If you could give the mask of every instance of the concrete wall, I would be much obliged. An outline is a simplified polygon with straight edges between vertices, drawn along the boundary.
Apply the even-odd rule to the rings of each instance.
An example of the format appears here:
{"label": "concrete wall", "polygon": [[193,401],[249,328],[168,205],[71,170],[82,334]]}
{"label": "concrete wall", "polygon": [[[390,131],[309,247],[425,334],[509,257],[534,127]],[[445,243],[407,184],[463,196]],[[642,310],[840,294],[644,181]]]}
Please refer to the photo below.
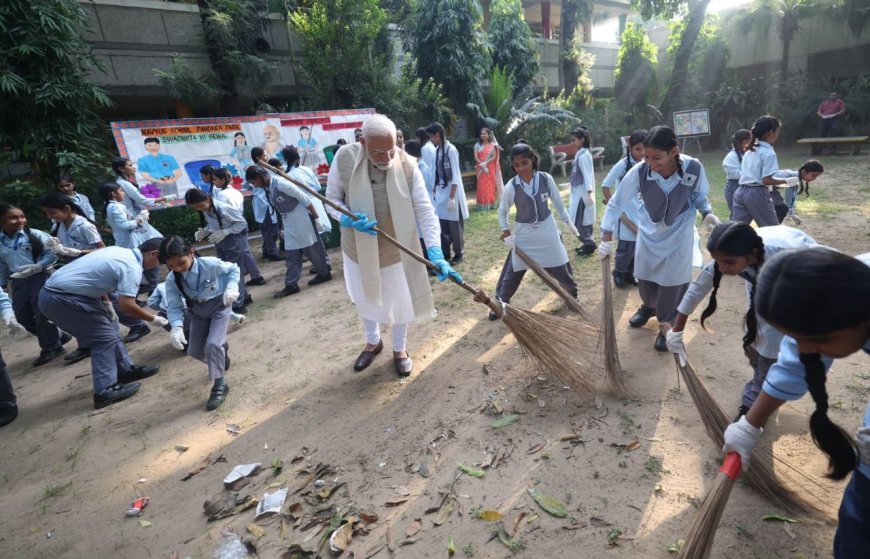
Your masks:
{"label": "concrete wall", "polygon": [[[590,72],[590,76],[594,89],[612,88],[614,84],[614,74],[618,52],[618,45],[607,43],[581,43],[582,48],[596,56],[596,60]],[[557,92],[564,88],[559,78],[559,41],[535,38],[536,43],[540,57],[540,72],[535,81],[536,90],[540,92],[546,87],[550,92]]]}

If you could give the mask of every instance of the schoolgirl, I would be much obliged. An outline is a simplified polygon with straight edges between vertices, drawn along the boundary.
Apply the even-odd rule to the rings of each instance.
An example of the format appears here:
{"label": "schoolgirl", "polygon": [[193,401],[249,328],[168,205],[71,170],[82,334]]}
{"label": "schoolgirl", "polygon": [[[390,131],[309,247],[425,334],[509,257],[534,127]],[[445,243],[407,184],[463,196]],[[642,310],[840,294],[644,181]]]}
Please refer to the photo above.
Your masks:
{"label": "schoolgirl", "polygon": [[[236,264],[240,271],[240,278],[245,276],[245,250],[249,249],[247,236],[248,232],[248,227],[242,212],[221,201],[217,200],[198,189],[190,189],[185,194],[185,202],[194,209],[200,212],[201,226],[195,233],[195,240],[199,242],[206,239],[215,245],[216,254],[219,259]],[[246,291],[245,283],[240,280],[239,285],[240,296],[234,300],[232,310],[240,314],[246,314],[246,305],[251,303],[252,299]]]}
{"label": "schoolgirl", "polygon": [[205,192],[211,194],[212,192],[215,168],[211,165],[205,165],[200,168],[200,182],[196,186]]}
{"label": "schoolgirl", "polygon": [[302,256],[307,256],[316,274],[307,284],[311,286],[333,280],[328,267],[325,250],[318,234],[325,230],[307,194],[287,180],[271,174],[264,167],[252,166],[246,170],[246,180],[256,188],[269,189],[271,199],[277,210],[281,214],[284,227],[285,248],[286,252],[284,288],[275,294],[275,299],[297,294],[300,290],[298,285],[302,272]]}
{"label": "schoolgirl", "polygon": [[[304,184],[316,192],[320,192],[321,186],[317,176],[309,167],[300,165],[300,155],[293,146],[287,146],[283,151],[287,167],[287,173],[294,179]],[[331,272],[331,265],[328,253],[326,253],[325,244],[322,238],[322,234],[332,233],[332,224],[322,202],[317,198],[313,196],[309,196],[310,203],[314,208],[323,230],[318,232],[318,240],[322,246],[323,252],[326,259],[327,267]],[[313,266],[309,273],[312,274],[316,272]]]}
{"label": "schoolgirl", "polygon": [[[166,281],[160,283],[150,295],[147,301],[147,306],[157,311],[158,315],[168,319],[168,302],[166,294]],[[189,336],[190,321],[185,302],[184,311],[183,332],[186,338]],[[246,315],[231,312],[230,317],[231,322],[242,323],[247,319]],[[167,325],[163,327],[167,331],[171,331],[171,326]]]}
{"label": "schoolgirl", "polygon": [[168,198],[164,196],[157,198],[149,198],[142,195],[139,187],[135,180],[135,169],[131,160],[123,157],[113,159],[112,168],[117,175],[115,181],[119,187],[124,190],[125,196],[122,203],[127,207],[130,214],[136,215],[153,206],[158,202],[164,201]]}
{"label": "schoolgirl", "polygon": [[743,348],[753,369],[753,378],[745,384],[738,415],[744,415],[756,399],[769,370],[777,358],[782,334],[756,315],[753,297],[755,292],[757,276],[765,262],[781,251],[790,249],[807,248],[817,244],[812,237],[799,230],[783,226],[773,226],[754,229],[748,224],[730,221],[718,225],[712,232],[708,240],[707,248],[713,258],[703,269],[682,298],[672,330],[668,332],[666,338],[669,351],[685,357],[685,346],[683,342],[683,333],[688,318],[707,294],[711,293],[709,301],[701,316],[701,327],[706,331],[705,321],[717,310],[717,294],[722,276],[740,276],[747,286],[748,308],[745,318],[746,331],[743,340]]}
{"label": "schoolgirl", "polygon": [[[166,265],[169,270],[166,280],[166,293],[171,343],[176,349],[183,350],[186,343],[188,355],[207,364],[209,378],[214,382],[205,408],[209,411],[217,409],[224,402],[230,386],[224,380],[225,373],[230,366],[230,359],[228,354],[227,331],[233,304],[240,296],[241,276],[239,266],[213,257],[201,257],[196,255],[193,247],[177,236],[169,236],[160,245],[160,262]],[[190,317],[189,337],[183,331],[185,305]]]}
{"label": "schoolgirl", "polygon": [[42,208],[46,215],[54,224],[51,230],[49,244],[55,255],[71,258],[75,258],[97,249],[106,247],[96,225],[86,214],[84,208],[80,207],[72,198],[59,192],[47,194],[41,201]]}
{"label": "schoolgirl", "polygon": [[464,223],[469,215],[461,174],[457,149],[447,140],[443,126],[439,123],[432,123],[426,130],[436,150],[434,162],[434,185],[435,211],[439,218],[441,229],[441,247],[444,257],[452,264],[458,264],[463,260],[464,240]]}
{"label": "schoolgirl", "polygon": [[[212,196],[217,200],[224,202],[238,211],[243,214],[244,212],[244,198],[243,194],[232,186],[232,176],[228,169],[224,168],[218,168],[213,173],[213,185]],[[245,262],[244,272],[251,275],[251,279],[246,282],[246,286],[256,286],[265,285],[266,281],[260,272],[252,253],[248,244],[244,254]]]}
{"label": "schoolgirl", "polygon": [[751,130],[751,141],[742,159],[739,185],[733,196],[732,220],[748,223],[754,220],[759,227],[779,224],[775,209],[772,195],[773,187],[780,185],[795,186],[798,182],[797,178],[779,179],[773,177],[779,169],[778,161],[772,145],[777,139],[781,131],[780,121],[775,117],[767,115],[757,118]]}
{"label": "schoolgirl", "polygon": [[[518,288],[527,269],[526,264],[516,256],[514,248],[518,247],[548,271],[573,297],[577,297],[578,291],[565,247],[550,209],[550,203],[573,234],[577,236],[577,230],[564,206],[557,185],[550,174],[539,170],[539,158],[528,144],[517,144],[510,149],[509,157],[517,176],[505,185],[498,212],[502,239],[510,250],[498,280],[496,294],[500,301],[508,303]],[[510,208],[516,205],[515,227],[512,233],[509,221]],[[499,316],[490,310],[489,319],[496,320]]]}
{"label": "schoolgirl", "polygon": [[55,264],[57,257],[50,247],[50,237],[46,232],[28,228],[26,216],[21,209],[10,204],[0,203],[0,286],[11,287],[10,292],[16,319],[27,331],[38,338],[41,354],[31,363],[34,367],[43,365],[66,353],[62,346],[72,339],[69,335],[60,331],[38,308],[38,294],[48,277],[47,269]]}
{"label": "schoolgirl", "polygon": [[797,171],[789,170],[781,170],[777,172],[776,177],[785,179],[794,178],[798,179],[798,186],[789,186],[784,189],[784,200],[777,187],[773,193],[775,205],[775,210],[781,224],[786,217],[790,217],[795,225],[800,225],[802,220],[797,216],[795,208],[797,195],[804,194],[809,198],[809,184],[815,180],[824,172],[824,168],[821,163],[815,160],[807,160]]}
{"label": "schoolgirl", "polygon": [[[720,224],[707,197],[709,187],[703,165],[699,160],[679,153],[676,136],[671,127],[657,126],[651,129],[644,139],[644,162],[633,167],[623,178],[617,191],[607,204],[601,226],[602,242],[599,246],[599,257],[603,259],[611,254],[613,233],[622,214],[635,203],[640,204],[637,214],[637,235],[635,257],[635,275],[638,281],[642,305],[629,321],[631,328],[643,327],[654,314],[660,323],[673,323],[676,317],[677,307],[692,280],[692,265],[696,212],[700,212],[708,229]],[[659,351],[667,351],[665,336],[660,331],[653,346]]]}
{"label": "schoolgirl", "polygon": [[[618,239],[617,249],[614,258],[614,269],[612,273],[614,284],[618,287],[623,288],[637,284],[634,275],[634,261],[636,234],[626,220],[636,228],[638,207],[636,200],[624,210],[625,219],[620,218],[615,232]],[[635,131],[628,139],[625,156],[615,164],[602,182],[603,204],[607,204],[623,178],[633,166],[643,161],[643,141],[648,131],[643,129]]]}
{"label": "schoolgirl", "polygon": [[72,175],[68,173],[61,173],[56,184],[56,188],[58,192],[71,198],[83,211],[83,216],[90,220],[91,222],[95,222],[96,218],[94,209],[86,195],[76,192],[76,186],[75,181]]}
{"label": "schoolgirl", "polygon": [[262,259],[270,261],[283,261],[279,251],[278,243],[281,231],[279,224],[279,214],[272,204],[267,189],[255,188],[246,181],[244,185],[246,190],[252,192],[252,206],[254,218],[259,225],[262,238]]}
{"label": "schoolgirl", "polygon": [[866,357],[870,352],[870,252],[854,258],[824,247],[780,253],[767,262],[757,280],[755,303],[758,315],[784,334],[776,364],[771,368],[759,397],[745,416],[728,426],[724,434],[724,452],[739,452],[744,469],[749,467],[750,455],[769,417],[787,401],[796,400],[809,392],[817,406],[810,418],[810,429],[815,443],[829,458],[829,478],[840,480],[852,473],[839,510],[839,521],[833,544],[833,556],[837,559],[865,557],[870,546],[870,507],[867,502],[870,491],[870,406],[865,413],[863,423],[854,440],[828,417],[829,401],[825,386],[826,376],[834,360],[863,351]]}
{"label": "schoolgirl", "polygon": [[571,187],[568,212],[579,234],[581,246],[575,249],[577,254],[587,256],[592,254],[596,248],[596,244],[592,236],[594,222],[596,217],[595,198],[595,182],[592,156],[589,150],[591,143],[591,136],[584,126],[571,131],[571,144],[578,150],[571,166],[570,183]]}
{"label": "schoolgirl", "polygon": [[744,129],[740,129],[733,134],[731,140],[732,144],[732,148],[726,155],[722,163],[726,178],[726,183],[724,187],[724,195],[730,215],[733,211],[733,199],[734,193],[739,186],[739,182],[743,157],[752,139],[752,135],[751,131]]}

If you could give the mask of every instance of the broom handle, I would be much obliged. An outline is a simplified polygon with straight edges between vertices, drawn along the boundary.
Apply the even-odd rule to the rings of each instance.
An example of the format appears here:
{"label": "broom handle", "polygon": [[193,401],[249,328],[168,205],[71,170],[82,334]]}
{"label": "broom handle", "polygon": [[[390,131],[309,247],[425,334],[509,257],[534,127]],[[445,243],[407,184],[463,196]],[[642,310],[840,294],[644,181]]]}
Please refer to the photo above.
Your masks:
{"label": "broom handle", "polygon": [[620,216],[619,221],[628,227],[631,232],[636,235],[638,231],[637,225],[623,212]]}
{"label": "broom handle", "polygon": [[[359,218],[352,213],[303,183],[294,179],[281,170],[262,162],[258,165],[282,177],[335,210],[357,221]],[[438,266],[421,256],[375,225],[372,229],[394,246],[431,270],[439,271]],[[484,303],[501,317],[503,313],[502,306],[490,299],[482,289],[478,289],[450,275],[449,277],[453,282],[475,296],[475,300]]]}
{"label": "broom handle", "polygon": [[527,267],[535,272],[544,282],[551,289],[564,300],[567,306],[585,318],[588,316],[586,312],[577,300],[569,294],[559,282],[542,267],[516,245],[513,250],[518,257],[525,263]]}

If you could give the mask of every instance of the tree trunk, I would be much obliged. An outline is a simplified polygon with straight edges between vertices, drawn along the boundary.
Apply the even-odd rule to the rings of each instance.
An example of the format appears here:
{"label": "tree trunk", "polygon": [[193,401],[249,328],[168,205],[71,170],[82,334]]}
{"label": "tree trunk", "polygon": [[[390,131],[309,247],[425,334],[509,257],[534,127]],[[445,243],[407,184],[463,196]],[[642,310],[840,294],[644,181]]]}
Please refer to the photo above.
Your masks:
{"label": "tree trunk", "polygon": [[229,69],[222,45],[216,42],[209,32],[207,17],[207,11],[212,8],[209,0],[197,0],[206,46],[212,68],[218,77],[221,90],[221,96],[219,101],[221,116],[234,116],[241,115],[243,110],[238,99],[238,92],[233,74]]}
{"label": "tree trunk", "polygon": [[782,56],[780,64],[780,75],[779,79],[781,84],[785,83],[787,79],[789,62],[790,51],[790,47],[791,39],[783,38],[782,43]]}
{"label": "tree trunk", "polygon": [[559,78],[566,95],[570,95],[576,86],[579,79],[577,61],[568,55],[574,39],[578,23],[587,19],[590,11],[589,0],[563,0],[561,9],[559,48]]}
{"label": "tree trunk", "polygon": [[695,44],[705,20],[706,10],[710,0],[688,1],[689,11],[687,23],[674,58],[673,69],[668,84],[668,88],[660,107],[661,114],[667,123],[671,120],[671,113],[679,108],[678,104],[684,87],[688,79],[688,67]]}

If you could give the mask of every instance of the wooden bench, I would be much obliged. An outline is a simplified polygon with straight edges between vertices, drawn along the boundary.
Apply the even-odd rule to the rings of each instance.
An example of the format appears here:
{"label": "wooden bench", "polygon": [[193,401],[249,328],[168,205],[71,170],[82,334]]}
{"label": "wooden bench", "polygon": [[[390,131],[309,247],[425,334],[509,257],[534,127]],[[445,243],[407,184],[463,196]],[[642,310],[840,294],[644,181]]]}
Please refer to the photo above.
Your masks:
{"label": "wooden bench", "polygon": [[[553,174],[556,167],[560,168],[563,176],[567,176],[566,166],[572,165],[577,150],[572,144],[557,144],[549,147],[551,161],[550,174]],[[604,153],[605,147],[593,147],[590,151],[593,160],[593,164],[598,163],[599,169],[603,170]]]}
{"label": "wooden bench", "polygon": [[816,137],[799,139],[796,143],[802,145],[807,145],[809,148],[809,155],[811,156],[817,153],[817,149],[826,144],[834,146],[835,151],[839,145],[851,146],[850,153],[854,155],[860,154],[861,145],[870,139],[870,136],[854,136],[850,137],[828,137],[824,138]]}

